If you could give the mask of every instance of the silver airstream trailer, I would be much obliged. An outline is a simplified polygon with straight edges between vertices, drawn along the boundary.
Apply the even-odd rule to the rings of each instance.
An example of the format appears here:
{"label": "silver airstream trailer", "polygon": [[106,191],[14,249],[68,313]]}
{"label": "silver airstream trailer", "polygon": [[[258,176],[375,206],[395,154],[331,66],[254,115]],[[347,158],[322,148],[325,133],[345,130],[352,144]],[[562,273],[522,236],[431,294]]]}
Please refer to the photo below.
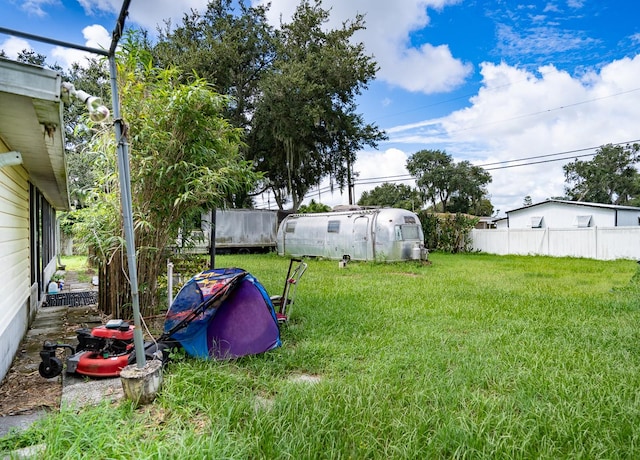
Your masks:
{"label": "silver airstream trailer", "polygon": [[312,256],[338,260],[342,259],[389,262],[413,260],[427,260],[428,253],[424,246],[424,239],[421,224],[416,214],[407,210],[391,208],[365,209],[335,212],[302,214],[292,214],[283,219],[278,229],[277,238],[278,255],[294,257]]}

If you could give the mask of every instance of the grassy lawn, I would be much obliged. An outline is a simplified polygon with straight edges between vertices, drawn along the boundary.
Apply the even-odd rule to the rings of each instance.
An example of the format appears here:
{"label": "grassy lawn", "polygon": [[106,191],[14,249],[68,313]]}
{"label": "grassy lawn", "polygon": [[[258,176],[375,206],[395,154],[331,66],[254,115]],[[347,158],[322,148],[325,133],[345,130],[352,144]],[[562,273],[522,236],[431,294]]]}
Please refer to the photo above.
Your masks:
{"label": "grassy lawn", "polygon": [[74,255],[72,256],[62,256],[61,261],[64,266],[66,271],[75,272],[78,278],[78,281],[85,283],[90,282],[92,277],[95,273],[95,269],[92,269],[89,265],[86,256],[78,255]]}
{"label": "grassy lawn", "polygon": [[[200,361],[183,357],[166,368],[162,392],[153,404],[134,410],[129,402],[52,414],[26,433],[0,440],[0,448],[6,451],[18,445],[46,443],[45,458],[151,458],[164,459],[219,458],[250,459],[373,458],[640,458],[640,283],[635,262],[535,257],[431,254],[432,265],[352,263],[340,270],[336,261],[312,261],[299,286],[290,324],[282,330],[283,347],[265,354],[230,362]],[[272,294],[280,292],[289,261],[273,255],[217,256],[217,265],[247,268]]]}

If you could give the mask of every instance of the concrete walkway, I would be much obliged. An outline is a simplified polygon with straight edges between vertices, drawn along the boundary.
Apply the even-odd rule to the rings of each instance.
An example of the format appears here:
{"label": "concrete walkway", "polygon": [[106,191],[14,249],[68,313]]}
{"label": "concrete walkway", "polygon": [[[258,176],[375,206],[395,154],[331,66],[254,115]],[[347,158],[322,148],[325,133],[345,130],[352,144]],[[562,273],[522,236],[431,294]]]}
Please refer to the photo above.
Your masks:
{"label": "concrete walkway", "polygon": [[[12,369],[28,378],[44,379],[38,375],[38,367],[41,361],[39,353],[45,340],[60,343],[66,343],[75,347],[77,343],[75,329],[82,327],[91,328],[102,324],[102,319],[98,312],[96,305],[75,307],[63,306],[45,306],[40,309],[24,339],[12,365]],[[73,407],[78,408],[92,404],[97,404],[105,400],[115,401],[124,397],[120,378],[92,379],[69,374],[63,371],[62,375],[48,381],[60,382],[63,388],[59,407]],[[24,430],[48,413],[44,410],[38,410],[31,413],[0,416],[0,438],[14,430]],[[90,283],[82,283],[70,276],[61,292],[84,292],[98,289]]]}

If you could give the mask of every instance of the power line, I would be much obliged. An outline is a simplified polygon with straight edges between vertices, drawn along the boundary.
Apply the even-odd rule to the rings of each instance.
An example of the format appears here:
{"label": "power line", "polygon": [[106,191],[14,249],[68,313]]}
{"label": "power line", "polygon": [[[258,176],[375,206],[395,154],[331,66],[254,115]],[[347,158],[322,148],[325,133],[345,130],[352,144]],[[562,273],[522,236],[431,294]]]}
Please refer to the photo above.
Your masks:
{"label": "power line", "polygon": [[500,120],[497,120],[481,124],[474,125],[469,127],[456,130],[448,131],[447,134],[452,134],[472,130],[480,127],[492,125],[521,119],[549,113],[593,102],[602,100],[627,94],[638,91],[640,91],[640,87],[630,90],[582,101],[566,105],[534,112]]}
{"label": "power line", "polygon": [[[421,106],[408,110],[406,110],[380,117],[383,120],[418,111],[460,100],[469,98],[478,94],[476,91],[472,93],[467,93],[462,95]],[[496,91],[525,82],[530,82],[530,79],[526,77],[520,80],[489,88],[485,87],[485,91],[493,92]],[[539,72],[540,76],[545,76],[558,73],[562,70],[556,69],[548,72]]]}
{"label": "power line", "polygon": [[[593,156],[597,154],[596,150],[602,146],[598,146],[571,150],[516,159],[488,163],[477,165],[488,171],[507,169],[517,167],[527,166],[581,158]],[[415,177],[409,174],[403,175],[394,175],[363,178],[354,180],[354,185],[368,185],[382,183],[392,183],[401,182],[409,180],[415,180]],[[312,198],[316,195],[335,190],[338,187],[328,185],[309,192],[304,196],[305,199]],[[634,140],[616,143],[611,145],[617,146],[633,144],[640,142],[640,138]],[[577,155],[573,155],[574,153],[585,152],[593,149],[593,152]],[[510,163],[522,162],[526,161],[525,163],[509,164]],[[529,161],[532,160],[537,160],[545,158],[540,161]],[[257,208],[261,210],[267,208]]]}
{"label": "power line", "polygon": [[[484,168],[488,166],[510,163],[528,160],[551,157],[553,156],[564,155],[592,150],[600,148],[602,146],[596,146],[598,147],[593,147],[578,149],[571,150],[549,154],[539,155],[517,159],[511,160],[505,160],[491,163],[487,163],[476,165]],[[618,146],[631,144],[640,142],[640,139],[634,140],[612,144]],[[518,164],[513,166],[519,166]]]}
{"label": "power line", "polygon": [[518,161],[532,160],[541,158],[545,158],[573,153],[575,153],[592,150],[599,147],[588,147],[590,148],[579,149],[556,153],[541,155],[534,156],[511,160],[506,160],[489,163],[485,163],[476,165],[486,169],[487,166],[500,165],[507,163],[520,162]]}
{"label": "power line", "polygon": [[483,168],[487,171],[491,171],[495,170],[512,168],[514,167],[527,166],[552,162],[572,159],[592,156],[596,154],[595,152],[591,153],[574,156],[567,157],[550,159],[538,161],[519,164],[499,166],[491,168]]}

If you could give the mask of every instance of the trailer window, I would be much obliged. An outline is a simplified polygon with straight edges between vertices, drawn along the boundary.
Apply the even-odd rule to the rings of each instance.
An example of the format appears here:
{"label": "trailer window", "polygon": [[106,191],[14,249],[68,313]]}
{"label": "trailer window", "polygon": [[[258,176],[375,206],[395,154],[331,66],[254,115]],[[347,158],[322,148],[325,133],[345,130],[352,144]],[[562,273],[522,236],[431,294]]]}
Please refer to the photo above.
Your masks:
{"label": "trailer window", "polygon": [[285,231],[287,233],[295,233],[296,221],[288,221],[286,226]]}
{"label": "trailer window", "polygon": [[339,233],[340,225],[340,221],[336,220],[331,220],[333,221],[328,221],[327,232],[330,233]]}
{"label": "trailer window", "polygon": [[407,240],[411,240],[420,239],[419,228],[417,225],[397,225],[395,228],[395,239],[398,241]]}

